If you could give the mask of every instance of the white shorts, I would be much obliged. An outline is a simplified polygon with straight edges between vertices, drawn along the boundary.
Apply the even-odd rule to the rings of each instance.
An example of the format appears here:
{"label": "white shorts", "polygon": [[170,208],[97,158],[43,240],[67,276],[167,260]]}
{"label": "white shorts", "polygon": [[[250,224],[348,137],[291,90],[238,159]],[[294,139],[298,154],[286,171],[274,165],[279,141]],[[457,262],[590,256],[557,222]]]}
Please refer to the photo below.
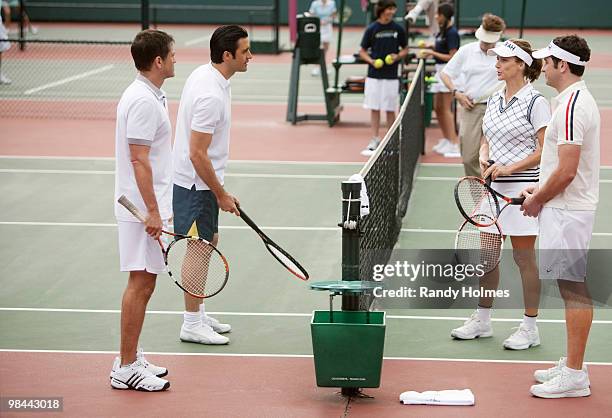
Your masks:
{"label": "white shorts", "polygon": [[[532,217],[524,216],[518,205],[508,205],[501,213],[498,219],[498,223],[503,234],[507,236],[536,236],[539,232],[538,219]],[[503,195],[510,197],[516,197],[520,196],[520,192],[534,183],[520,182],[512,183],[492,182],[491,187]],[[480,228],[485,232],[497,233],[493,226],[488,228]],[[506,203],[503,200],[499,199],[500,207]],[[486,210],[483,210],[484,214],[491,216]]]}
{"label": "white shorts", "polygon": [[5,27],[1,22],[0,24],[0,53],[3,52],[7,51],[11,47],[11,43],[7,42],[2,42],[9,38]]}
{"label": "white shorts", "polygon": [[392,112],[396,112],[399,102],[399,79],[377,79],[366,77],[364,92],[365,95],[363,107],[366,109]]}
{"label": "white shorts", "polygon": [[431,85],[430,90],[431,93],[450,93],[450,91],[441,80],[440,76],[442,69],[446,66],[445,62],[444,64],[435,64],[435,67],[436,71],[435,76],[436,82]]}
{"label": "white shorts", "polygon": [[540,233],[539,240],[539,259],[540,279],[566,280],[578,282],[582,282],[586,279],[587,261],[587,254],[592,234],[595,216],[595,211],[581,211],[567,210],[556,208],[544,207],[539,216]]}
{"label": "white shorts", "polygon": [[[134,271],[146,271],[153,274],[160,274],[166,271],[163,256],[159,242],[146,233],[144,224],[139,222],[118,221],[119,252],[120,262],[120,270],[125,272]],[[162,243],[164,238],[162,235]]]}
{"label": "white shorts", "polygon": [[321,25],[320,28],[320,40],[321,44],[324,43],[331,43],[333,35],[333,31],[332,26],[331,24],[327,24],[325,25]]}

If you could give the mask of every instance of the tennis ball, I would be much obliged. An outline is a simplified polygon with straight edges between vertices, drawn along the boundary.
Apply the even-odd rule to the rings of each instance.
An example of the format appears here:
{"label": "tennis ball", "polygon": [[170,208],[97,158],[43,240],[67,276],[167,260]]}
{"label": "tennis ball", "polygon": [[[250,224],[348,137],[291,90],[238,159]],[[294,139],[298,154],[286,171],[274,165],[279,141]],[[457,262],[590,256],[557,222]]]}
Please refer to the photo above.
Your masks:
{"label": "tennis ball", "polygon": [[394,63],[394,59],[392,55],[390,54],[388,54],[385,58],[385,63],[388,65],[392,65]]}
{"label": "tennis ball", "polygon": [[377,69],[379,69],[383,67],[384,65],[384,61],[381,59],[376,59],[374,62],[374,67]]}
{"label": "tennis ball", "polygon": [[417,45],[419,46],[417,47],[424,48],[426,44],[424,40],[420,40]]}

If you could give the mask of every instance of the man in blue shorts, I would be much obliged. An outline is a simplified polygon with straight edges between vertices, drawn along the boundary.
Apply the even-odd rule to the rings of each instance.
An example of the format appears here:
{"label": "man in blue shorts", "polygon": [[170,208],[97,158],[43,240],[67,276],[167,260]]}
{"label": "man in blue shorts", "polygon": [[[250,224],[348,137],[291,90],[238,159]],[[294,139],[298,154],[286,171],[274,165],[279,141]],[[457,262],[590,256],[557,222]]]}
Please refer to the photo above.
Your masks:
{"label": "man in blue shorts", "polygon": [[[181,97],[177,120],[175,143],[173,152],[174,172],[173,204],[175,233],[197,235],[216,246],[218,242],[218,221],[219,209],[238,215],[238,199],[224,189],[224,172],[229,156],[231,116],[231,93],[229,79],[237,72],[245,72],[252,56],[247,32],[239,26],[230,25],[217,28],[210,39],[211,63],[196,68],[187,79]],[[205,344],[227,344],[230,340],[221,334],[231,331],[231,326],[206,315],[203,300],[185,293],[185,305],[184,320],[180,333],[181,341]]]}

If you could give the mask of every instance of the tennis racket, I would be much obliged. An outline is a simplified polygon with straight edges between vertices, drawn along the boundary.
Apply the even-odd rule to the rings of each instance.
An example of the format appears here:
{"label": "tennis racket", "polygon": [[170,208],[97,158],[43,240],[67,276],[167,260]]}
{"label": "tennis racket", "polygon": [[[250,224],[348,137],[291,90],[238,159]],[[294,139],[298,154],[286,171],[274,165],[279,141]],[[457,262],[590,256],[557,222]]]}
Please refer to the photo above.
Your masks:
{"label": "tennis racket", "polygon": [[[229,265],[226,259],[216,247],[202,238],[178,234],[162,230],[162,233],[175,237],[165,249],[162,240],[158,239],[163,255],[168,274],[179,288],[185,292],[197,298],[209,298],[218,294],[225,286],[229,277]],[[117,201],[122,205],[140,221],[145,224],[146,218],[126,196],[122,195]]]}
{"label": "tennis racket", "polygon": [[244,220],[244,222],[254,230],[262,240],[266,248],[274,258],[290,272],[300,279],[305,281],[309,279],[309,274],[294,258],[271,239],[265,234],[245,212],[242,207],[239,206],[240,217]]}
{"label": "tennis racket", "polygon": [[459,264],[470,265],[475,266],[481,264],[484,274],[492,271],[499,263],[501,259],[503,244],[503,234],[498,224],[485,214],[476,214],[480,218],[479,222],[490,223],[489,227],[483,227],[477,226],[473,221],[465,220],[457,232],[455,239],[455,255]]}
{"label": "tennis racket", "polygon": [[[497,220],[504,209],[510,205],[520,205],[525,201],[525,197],[510,198],[494,190],[490,185],[490,178],[486,180],[472,176],[468,176],[460,179],[456,185],[454,191],[455,201],[460,212],[466,220],[476,226],[485,227],[493,225]],[[489,164],[494,164],[490,160]]]}

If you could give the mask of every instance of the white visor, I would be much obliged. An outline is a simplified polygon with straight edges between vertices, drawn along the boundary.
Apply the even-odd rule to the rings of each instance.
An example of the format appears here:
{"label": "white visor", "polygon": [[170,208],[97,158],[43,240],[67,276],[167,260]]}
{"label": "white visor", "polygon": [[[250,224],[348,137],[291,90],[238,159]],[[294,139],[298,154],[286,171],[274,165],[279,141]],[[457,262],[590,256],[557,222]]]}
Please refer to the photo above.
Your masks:
{"label": "white visor", "polygon": [[498,42],[501,36],[502,32],[493,32],[485,30],[481,25],[477,30],[475,33],[475,37],[479,40],[486,43],[494,43]]}
{"label": "white visor", "polygon": [[532,56],[537,59],[542,59],[551,56],[553,56],[561,60],[580,66],[586,66],[586,61],[582,61],[578,56],[565,50],[558,46],[552,41],[551,41],[547,47],[533,52]]}
{"label": "white visor", "polygon": [[507,40],[502,44],[497,45],[496,47],[488,50],[486,55],[492,56],[497,55],[503,57],[516,57],[520,59],[524,62],[529,66],[533,63],[533,58],[524,50],[517,45],[512,42]]}

